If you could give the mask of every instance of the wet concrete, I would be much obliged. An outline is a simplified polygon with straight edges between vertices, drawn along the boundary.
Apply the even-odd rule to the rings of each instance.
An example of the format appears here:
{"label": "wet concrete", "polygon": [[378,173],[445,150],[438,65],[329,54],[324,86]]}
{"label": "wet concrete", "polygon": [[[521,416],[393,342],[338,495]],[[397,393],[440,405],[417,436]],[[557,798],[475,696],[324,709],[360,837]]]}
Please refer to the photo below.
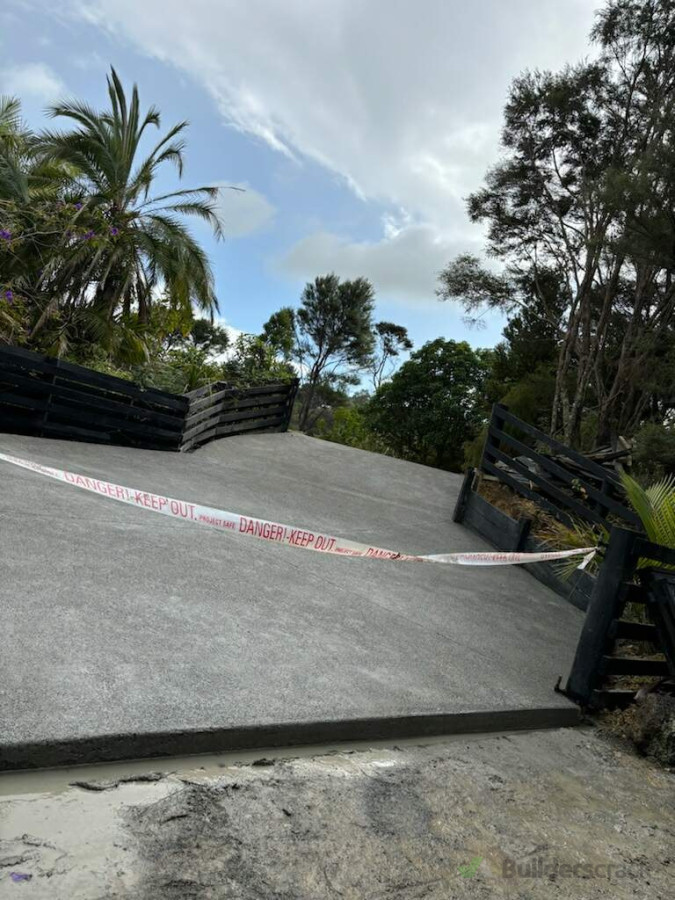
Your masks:
{"label": "wet concrete", "polygon": [[[226,756],[81,768],[68,771],[0,775],[0,895],[42,900],[179,900],[208,898],[305,900],[383,898],[486,898],[664,900],[672,896],[675,836],[675,778],[586,728],[388,745],[313,749],[296,758],[266,752],[263,759]],[[85,786],[68,786],[75,779]]]}
{"label": "wet concrete", "polygon": [[[472,729],[549,726],[575,721],[575,708],[553,690],[557,677],[568,673],[583,615],[521,570],[464,568],[336,558],[194,526],[122,505],[0,462],[0,766],[11,767],[214,750],[229,747]],[[451,521],[460,476],[294,434],[234,437],[185,455],[2,435],[0,448],[16,455],[126,485],[414,553],[487,549],[482,540]]]}

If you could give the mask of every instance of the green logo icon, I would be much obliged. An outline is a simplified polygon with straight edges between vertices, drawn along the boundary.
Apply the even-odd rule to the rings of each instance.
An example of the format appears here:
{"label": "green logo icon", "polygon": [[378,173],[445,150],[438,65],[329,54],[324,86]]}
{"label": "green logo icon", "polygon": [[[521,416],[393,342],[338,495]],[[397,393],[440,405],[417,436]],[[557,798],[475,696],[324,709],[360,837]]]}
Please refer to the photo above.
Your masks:
{"label": "green logo icon", "polygon": [[458,868],[458,872],[462,877],[469,878],[473,877],[476,873],[483,859],[482,857],[476,856],[466,865],[463,865]]}

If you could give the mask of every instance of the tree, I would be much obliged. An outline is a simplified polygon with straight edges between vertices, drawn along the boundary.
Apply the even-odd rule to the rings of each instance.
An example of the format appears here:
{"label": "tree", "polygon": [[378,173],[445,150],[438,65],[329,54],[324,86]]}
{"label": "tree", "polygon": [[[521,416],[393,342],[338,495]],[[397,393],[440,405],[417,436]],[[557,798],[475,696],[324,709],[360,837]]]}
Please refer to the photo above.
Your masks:
{"label": "tree", "polygon": [[426,464],[457,471],[461,469],[463,458],[463,444],[474,437],[484,418],[482,411],[482,389],[489,367],[489,352],[472,349],[468,343],[439,338],[425,344],[410,357],[393,376],[391,380],[380,387],[369,404],[367,414],[370,427],[398,456]]}
{"label": "tree", "polygon": [[316,434],[323,439],[357,448],[385,454],[388,452],[388,447],[372,430],[369,425],[367,415],[361,407],[350,404],[334,408],[330,421],[325,419],[320,422]]}
{"label": "tree", "polygon": [[374,345],[372,318],[374,303],[374,289],[365,277],[342,282],[339,277],[332,273],[318,278],[305,286],[300,307],[296,313],[298,336],[295,353],[305,385],[299,419],[299,428],[305,430],[318,383],[345,382],[355,370],[363,370],[369,365]]}
{"label": "tree", "polygon": [[62,236],[60,252],[42,274],[42,288],[50,298],[33,328],[34,335],[52,319],[58,320],[61,339],[75,345],[105,339],[114,326],[130,326],[134,313],[139,339],[148,323],[155,293],[160,287],[171,305],[191,313],[193,305],[210,316],[218,308],[210,265],[203,250],[187,229],[181,217],[194,216],[207,222],[219,237],[220,224],[213,205],[219,189],[207,186],[164,193],[155,191],[155,181],[164,164],[174,164],[182,176],[185,121],[171,127],[145,158],[139,158],[140,145],[150,127],[160,128],[160,113],[154,106],[142,115],[137,87],[133,87],[129,101],[114,68],[107,80],[110,108],[100,113],[77,100],[52,105],[50,116],[70,120],[75,126],[71,131],[45,131],[39,136],[38,149],[42,160],[65,167],[73,174],[71,189],[79,196],[71,206],[73,225]]}
{"label": "tree", "polygon": [[[358,376],[335,376],[328,379],[320,379],[313,385],[306,383],[300,385],[297,395],[296,406],[298,413],[298,428],[301,415],[305,412],[303,430],[309,435],[323,434],[330,425],[337,410],[350,404],[348,389],[358,382]],[[311,389],[311,398],[309,395]]]}
{"label": "tree", "polygon": [[414,347],[405,327],[389,322],[384,322],[375,323],[374,334],[376,346],[371,363],[371,372],[374,388],[379,388],[383,381],[393,373],[395,361],[403,351],[409,351]]}
{"label": "tree", "polygon": [[0,98],[0,342],[23,343],[29,334],[30,313],[38,295],[41,276],[56,251],[71,218],[63,201],[66,197],[71,174],[63,167],[41,158],[37,152],[35,136],[22,124],[19,99],[14,98]]}
{"label": "tree", "polygon": [[267,320],[263,327],[261,339],[275,351],[286,363],[291,360],[296,342],[295,325],[295,312],[292,307],[282,307]]}
{"label": "tree", "polygon": [[[205,318],[196,318],[188,321],[185,333],[181,330],[175,330],[167,331],[164,341],[164,345],[167,350],[195,348],[209,356],[216,356],[224,353],[230,346],[230,336],[225,328]],[[169,308],[168,313],[172,313]]]}
{"label": "tree", "polygon": [[295,371],[289,363],[279,358],[276,348],[265,341],[261,336],[250,334],[240,334],[236,341],[232,353],[227,361],[222,365],[222,377],[230,383],[245,386],[278,382],[287,382],[296,377]]}
{"label": "tree", "polygon": [[[610,0],[599,14],[591,36],[600,49],[597,60],[557,72],[526,73],[514,81],[506,108],[503,136],[504,159],[486,175],[486,186],[468,198],[469,217],[488,224],[488,252],[505,263],[502,273],[494,274],[469,257],[456,259],[442,275],[441,298],[460,298],[470,312],[481,306],[497,307],[511,314],[531,304],[532,292],[523,292],[519,279],[525,274],[535,289],[542,317],[556,328],[557,357],[550,427],[570,443],[579,441],[583,414],[593,407],[597,417],[597,440],[602,443],[618,433],[634,431],[651,405],[647,377],[655,356],[672,331],[675,308],[675,180],[675,0]],[[564,306],[560,316],[548,307],[537,282],[541,271],[556,273]]]}
{"label": "tree", "polygon": [[560,333],[560,318],[564,309],[564,301],[559,296],[560,285],[554,273],[542,269],[538,274],[536,286],[527,275],[519,278],[518,285],[521,296],[528,299],[511,317],[503,331],[503,339],[492,351],[489,374],[485,384],[485,409],[487,413],[495,402],[505,402],[515,414],[536,426],[546,429],[550,422],[550,412],[554,393],[557,343]]}
{"label": "tree", "polygon": [[214,323],[208,319],[200,318],[196,318],[194,322],[188,336],[191,343],[197,348],[205,352],[209,355],[219,355],[226,351],[230,345],[230,338],[226,329]]}

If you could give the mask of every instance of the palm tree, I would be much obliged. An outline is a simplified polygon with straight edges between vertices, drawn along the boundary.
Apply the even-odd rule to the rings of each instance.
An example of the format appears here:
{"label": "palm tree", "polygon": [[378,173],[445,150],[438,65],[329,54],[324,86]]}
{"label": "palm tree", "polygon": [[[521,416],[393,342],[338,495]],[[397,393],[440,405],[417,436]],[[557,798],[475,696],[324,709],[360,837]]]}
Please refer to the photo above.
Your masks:
{"label": "palm tree", "polygon": [[160,112],[153,106],[142,116],[137,87],[133,86],[130,103],[114,68],[107,79],[110,109],[99,113],[84,102],[72,100],[54,105],[48,111],[51,117],[71,120],[76,126],[69,131],[45,131],[37,139],[41,159],[67,167],[73,174],[71,212],[72,225],[64,233],[61,257],[44,277],[52,279],[49,301],[33,329],[37,333],[56,311],[62,323],[78,322],[69,338],[79,343],[106,338],[113,352],[112,335],[126,328],[141,338],[150,318],[153,297],[161,293],[170,306],[191,320],[193,305],[211,317],[218,307],[209,259],[183,222],[183,216],[195,216],[207,222],[219,238],[222,230],[214,207],[219,188],[208,186],[157,194],[152,191],[156,176],[165,163],[173,163],[182,177],[185,121],[171,127],[145,158],[139,159],[141,142],[150,127],[160,128]]}
{"label": "palm tree", "polygon": [[5,211],[8,202],[18,200],[27,201],[28,197],[27,180],[23,171],[22,161],[27,145],[27,136],[22,127],[20,112],[20,102],[17,98],[2,96],[0,100],[0,203]]}
{"label": "palm tree", "polygon": [[[650,542],[675,550],[675,475],[667,475],[662,479],[645,487],[623,470],[620,477],[629,504],[638,516],[645,534]],[[607,544],[609,537],[608,528],[578,519],[573,522],[571,527],[551,518],[542,533],[546,540],[557,549],[568,549]],[[562,578],[569,578],[578,566],[578,560],[570,559],[558,564],[558,571]],[[647,559],[639,559],[637,568],[643,568],[653,565],[658,565],[662,568],[671,568],[671,566],[654,563]],[[598,560],[593,561],[593,567],[597,566]]]}
{"label": "palm tree", "polygon": [[[675,476],[669,475],[645,488],[624,471],[621,476],[622,483],[631,506],[638,515],[649,541],[675,550]],[[640,560],[639,568],[649,564],[647,560]]]}

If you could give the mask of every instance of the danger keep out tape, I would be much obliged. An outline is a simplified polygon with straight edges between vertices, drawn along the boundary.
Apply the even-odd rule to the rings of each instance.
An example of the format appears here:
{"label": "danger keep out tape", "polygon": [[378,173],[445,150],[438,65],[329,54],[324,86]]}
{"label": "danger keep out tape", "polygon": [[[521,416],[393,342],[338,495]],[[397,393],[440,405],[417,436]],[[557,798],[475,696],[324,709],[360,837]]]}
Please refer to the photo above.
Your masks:
{"label": "danger keep out tape", "polygon": [[222,510],[116,484],[103,480],[44,465],[5,453],[0,453],[0,460],[113,500],[194,524],[242,534],[268,541],[308,550],[344,556],[412,562],[425,562],[469,566],[496,566],[551,561],[576,556],[584,556],[583,567],[595,553],[595,548],[587,548],[548,552],[524,553],[479,552],[424,555],[411,555],[340,538],[306,528],[301,528]]}

